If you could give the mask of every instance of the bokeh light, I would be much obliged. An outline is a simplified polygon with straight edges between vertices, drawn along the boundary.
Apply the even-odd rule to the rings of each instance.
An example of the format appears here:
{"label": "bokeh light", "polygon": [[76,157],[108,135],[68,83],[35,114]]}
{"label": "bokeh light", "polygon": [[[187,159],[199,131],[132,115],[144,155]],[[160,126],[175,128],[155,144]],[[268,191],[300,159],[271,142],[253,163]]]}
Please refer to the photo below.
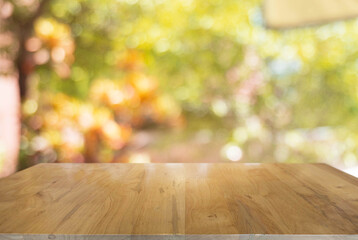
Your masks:
{"label": "bokeh light", "polygon": [[[1,0],[0,5],[0,79],[12,77],[26,94],[21,94],[21,123],[11,120],[17,135],[20,147],[14,143],[12,148],[0,141],[0,172],[11,173],[16,165],[21,169],[43,162],[126,162],[137,163],[160,162],[282,162],[286,163],[325,162],[353,174],[358,173],[358,62],[358,19],[340,21],[318,26],[278,31],[265,28],[261,7],[263,1],[255,0],[240,1],[234,0],[109,0],[105,3],[99,0],[52,0],[25,30],[21,26],[35,14],[42,1],[13,1]],[[2,92],[8,82],[0,80],[0,97],[7,96]],[[15,106],[3,104],[2,111],[11,113]],[[16,154],[8,155],[10,150],[17,149]],[[14,161],[9,166],[5,161]]]}

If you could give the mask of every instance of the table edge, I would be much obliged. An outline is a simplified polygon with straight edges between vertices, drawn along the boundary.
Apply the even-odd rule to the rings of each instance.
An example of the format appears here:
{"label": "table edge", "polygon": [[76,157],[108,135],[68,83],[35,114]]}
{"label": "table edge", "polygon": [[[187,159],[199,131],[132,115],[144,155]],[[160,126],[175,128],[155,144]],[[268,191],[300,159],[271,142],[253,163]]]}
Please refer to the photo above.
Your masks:
{"label": "table edge", "polygon": [[329,235],[325,234],[259,234],[188,234],[170,235],[172,234],[152,235],[140,235],[118,234],[93,235],[85,234],[16,234],[11,233],[7,234],[0,234],[0,240],[46,240],[50,239],[63,240],[102,240],[100,239],[109,240],[218,240],[216,239],[225,240],[354,240],[358,239],[358,234],[333,234]]}

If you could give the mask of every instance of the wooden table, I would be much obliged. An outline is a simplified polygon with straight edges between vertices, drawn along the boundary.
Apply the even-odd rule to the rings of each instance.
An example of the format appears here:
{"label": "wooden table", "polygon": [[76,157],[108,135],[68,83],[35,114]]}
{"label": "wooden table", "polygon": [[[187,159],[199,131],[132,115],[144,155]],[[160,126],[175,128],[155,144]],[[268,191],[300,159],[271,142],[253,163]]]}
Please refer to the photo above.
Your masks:
{"label": "wooden table", "polygon": [[172,239],[207,240],[218,239],[231,240],[264,239],[358,239],[358,179],[324,164],[249,164],[219,163],[217,164],[40,164],[0,180],[0,239],[80,239],[161,240]]}

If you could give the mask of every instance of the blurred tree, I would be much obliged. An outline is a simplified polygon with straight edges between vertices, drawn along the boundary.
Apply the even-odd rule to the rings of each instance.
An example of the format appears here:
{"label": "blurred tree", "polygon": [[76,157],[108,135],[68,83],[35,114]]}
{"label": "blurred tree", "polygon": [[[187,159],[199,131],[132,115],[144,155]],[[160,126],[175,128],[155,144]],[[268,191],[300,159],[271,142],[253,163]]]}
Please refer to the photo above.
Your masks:
{"label": "blurred tree", "polygon": [[[8,28],[12,39],[29,19],[33,19],[31,25],[26,25],[21,64],[29,84],[22,108],[23,122],[21,145],[21,167],[48,161],[85,162],[151,161],[146,155],[138,155],[136,159],[131,158],[132,152],[141,149],[157,135],[152,133],[149,141],[136,138],[138,132],[157,130],[162,136],[162,141],[156,141],[164,159],[172,155],[164,153],[164,148],[181,139],[184,143],[173,146],[176,161],[184,161],[182,152],[193,144],[198,153],[187,159],[210,159],[253,162],[260,161],[304,162],[311,161],[324,161],[345,167],[356,165],[358,140],[356,123],[358,115],[357,80],[358,26],[355,20],[335,23],[315,28],[306,28],[280,32],[265,29],[260,8],[261,1],[211,0],[55,0],[45,3],[33,0],[35,4],[28,4],[30,0],[13,2],[13,17],[7,17]],[[11,43],[12,52],[16,55],[21,48]],[[175,131],[160,131],[164,125]],[[181,129],[179,138],[175,129]]]}
{"label": "blurred tree", "polygon": [[17,41],[15,50],[13,47],[11,54],[15,55],[14,62],[18,77],[20,96],[23,100],[26,94],[26,83],[27,77],[33,69],[33,64],[28,56],[28,52],[26,49],[26,43],[33,33],[33,29],[35,21],[42,15],[46,8],[48,4],[49,0],[44,0],[40,1],[16,1],[12,2],[6,1],[2,1],[3,7],[10,8],[8,15],[4,20],[2,30],[10,31],[12,34],[12,40]]}
{"label": "blurred tree", "polygon": [[[28,75],[32,72],[34,67],[26,49],[26,42],[32,34],[34,23],[43,13],[49,0],[40,1],[0,1],[0,18],[1,22],[0,26],[1,46],[0,62],[5,64],[1,64],[0,79],[1,89],[0,93],[2,97],[6,97],[7,101],[7,105],[3,105],[0,109],[0,115],[2,119],[1,123],[1,127],[0,142],[0,146],[5,148],[4,153],[3,166],[0,171],[0,176],[5,176],[10,174],[16,170],[20,132],[19,112],[20,100],[25,98],[26,92]],[[13,82],[17,79],[17,84]]]}

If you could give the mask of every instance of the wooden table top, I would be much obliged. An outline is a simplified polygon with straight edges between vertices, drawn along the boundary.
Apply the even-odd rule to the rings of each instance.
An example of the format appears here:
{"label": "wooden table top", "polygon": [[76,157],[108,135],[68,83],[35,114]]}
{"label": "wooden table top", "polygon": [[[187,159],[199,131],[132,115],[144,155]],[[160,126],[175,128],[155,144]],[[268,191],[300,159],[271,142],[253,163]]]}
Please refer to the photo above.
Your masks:
{"label": "wooden table top", "polygon": [[306,239],[323,239],[322,236],[336,236],[348,239],[358,239],[358,185],[358,179],[324,164],[238,164],[234,163],[188,164],[66,164],[40,164],[0,180],[0,239],[26,239],[27,234],[41,234],[38,239],[117,239],[204,239],[272,239],[282,234],[302,236],[315,235]]}

